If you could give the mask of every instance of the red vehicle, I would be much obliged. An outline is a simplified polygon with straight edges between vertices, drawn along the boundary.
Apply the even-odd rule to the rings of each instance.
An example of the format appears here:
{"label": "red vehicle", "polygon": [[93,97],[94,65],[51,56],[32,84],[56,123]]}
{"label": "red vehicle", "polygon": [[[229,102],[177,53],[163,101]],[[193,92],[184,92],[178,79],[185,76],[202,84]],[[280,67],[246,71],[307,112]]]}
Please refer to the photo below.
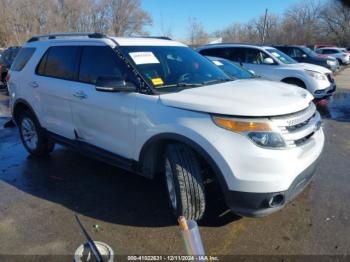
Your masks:
{"label": "red vehicle", "polygon": [[314,46],[314,50],[321,48],[330,47],[337,47],[334,45],[330,45],[318,44]]}

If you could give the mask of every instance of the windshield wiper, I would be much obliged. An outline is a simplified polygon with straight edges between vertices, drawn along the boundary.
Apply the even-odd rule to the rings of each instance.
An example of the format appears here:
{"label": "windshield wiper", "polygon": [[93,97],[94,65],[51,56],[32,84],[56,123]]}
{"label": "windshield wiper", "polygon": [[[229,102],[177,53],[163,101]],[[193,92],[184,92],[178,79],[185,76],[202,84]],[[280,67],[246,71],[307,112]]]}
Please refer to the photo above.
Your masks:
{"label": "windshield wiper", "polygon": [[234,79],[226,78],[219,78],[221,79],[217,79],[205,81],[201,84],[205,85],[212,84],[221,83],[225,82],[234,81]]}
{"label": "windshield wiper", "polygon": [[204,84],[198,83],[190,83],[180,82],[175,84],[165,85],[161,86],[161,88],[176,87],[199,87],[203,85]]}

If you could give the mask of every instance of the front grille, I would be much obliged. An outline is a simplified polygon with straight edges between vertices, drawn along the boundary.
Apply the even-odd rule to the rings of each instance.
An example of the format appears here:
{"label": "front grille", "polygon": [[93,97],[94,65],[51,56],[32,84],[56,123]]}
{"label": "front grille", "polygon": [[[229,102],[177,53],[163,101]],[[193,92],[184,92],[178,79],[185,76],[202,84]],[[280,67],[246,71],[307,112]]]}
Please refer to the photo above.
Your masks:
{"label": "front grille", "polygon": [[330,83],[334,83],[334,79],[333,74],[329,73],[331,74],[326,74],[327,78],[328,79]]}
{"label": "front grille", "polygon": [[278,128],[282,136],[286,142],[288,147],[295,147],[303,145],[307,143],[314,134],[320,127],[321,119],[319,114],[316,110],[316,106],[311,101],[309,107],[299,112],[287,115],[275,117],[272,117],[271,120],[276,128]]}

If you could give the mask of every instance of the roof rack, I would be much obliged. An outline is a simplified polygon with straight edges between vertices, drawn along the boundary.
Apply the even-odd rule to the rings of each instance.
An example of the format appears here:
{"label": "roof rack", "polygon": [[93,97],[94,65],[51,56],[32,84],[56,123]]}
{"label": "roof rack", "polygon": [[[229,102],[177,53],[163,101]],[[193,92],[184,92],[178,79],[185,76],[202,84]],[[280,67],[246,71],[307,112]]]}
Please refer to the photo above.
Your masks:
{"label": "roof rack", "polygon": [[48,39],[48,40],[60,38],[77,37],[84,36],[82,37],[95,38],[103,38],[107,37],[103,34],[99,33],[84,32],[86,33],[64,33],[50,34],[46,34],[38,35],[34,36],[27,41],[28,42],[32,42],[39,41],[42,39]]}
{"label": "roof rack", "polygon": [[221,43],[210,43],[203,46],[219,45],[217,46],[230,45],[244,45],[259,46],[264,46],[265,44],[258,43],[240,42],[225,42]]}
{"label": "roof rack", "polygon": [[169,37],[165,36],[141,36],[141,38],[145,38],[156,39],[169,40],[173,40]]}

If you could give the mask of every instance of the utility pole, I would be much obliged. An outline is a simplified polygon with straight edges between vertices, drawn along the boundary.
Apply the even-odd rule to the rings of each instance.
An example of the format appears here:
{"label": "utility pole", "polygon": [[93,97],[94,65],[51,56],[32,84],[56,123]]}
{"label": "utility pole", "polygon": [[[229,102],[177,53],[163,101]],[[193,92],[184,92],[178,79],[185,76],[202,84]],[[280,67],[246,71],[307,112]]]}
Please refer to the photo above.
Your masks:
{"label": "utility pole", "polygon": [[262,35],[261,44],[264,45],[265,41],[265,35],[266,27],[267,19],[268,9],[266,9],[265,12],[264,22]]}

